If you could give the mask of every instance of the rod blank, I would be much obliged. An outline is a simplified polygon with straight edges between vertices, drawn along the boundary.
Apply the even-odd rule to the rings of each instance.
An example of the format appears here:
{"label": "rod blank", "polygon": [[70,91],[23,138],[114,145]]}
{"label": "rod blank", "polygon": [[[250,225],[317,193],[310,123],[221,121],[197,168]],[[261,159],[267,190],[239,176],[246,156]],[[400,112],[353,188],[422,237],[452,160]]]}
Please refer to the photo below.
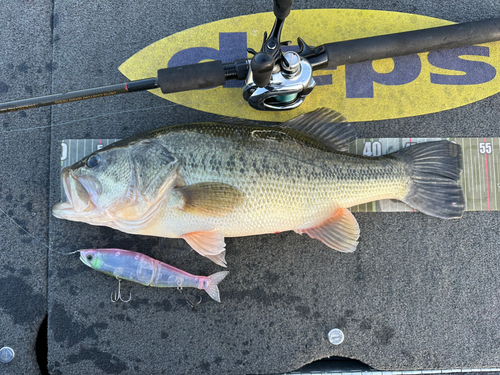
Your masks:
{"label": "rod blank", "polygon": [[156,88],[157,86],[155,78],[135,81],[119,84],[88,89],[73,91],[65,93],[55,94],[40,97],[25,99],[4,103],[0,103],[0,113],[10,112],[34,108],[83,100],[125,93]]}

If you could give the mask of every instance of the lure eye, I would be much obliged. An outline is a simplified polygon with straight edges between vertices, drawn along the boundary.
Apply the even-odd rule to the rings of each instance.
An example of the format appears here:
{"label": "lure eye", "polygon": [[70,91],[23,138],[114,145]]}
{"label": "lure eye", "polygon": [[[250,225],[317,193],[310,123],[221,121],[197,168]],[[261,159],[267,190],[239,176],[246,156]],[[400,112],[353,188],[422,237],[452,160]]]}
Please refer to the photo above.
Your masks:
{"label": "lure eye", "polygon": [[100,163],[101,159],[99,155],[93,155],[89,157],[87,161],[87,167],[92,168],[96,167],[99,163]]}
{"label": "lure eye", "polygon": [[89,254],[89,255],[86,256],[86,258],[88,261],[92,261],[93,257],[93,256]]}

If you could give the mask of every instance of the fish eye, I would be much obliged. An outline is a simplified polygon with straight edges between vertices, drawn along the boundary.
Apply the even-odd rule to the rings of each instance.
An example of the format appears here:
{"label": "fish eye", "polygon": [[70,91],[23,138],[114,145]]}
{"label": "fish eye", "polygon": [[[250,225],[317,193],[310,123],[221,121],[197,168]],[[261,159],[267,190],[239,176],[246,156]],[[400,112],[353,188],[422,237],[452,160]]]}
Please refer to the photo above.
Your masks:
{"label": "fish eye", "polygon": [[88,261],[92,261],[93,257],[93,256],[89,254],[89,255],[86,256],[86,258]]}
{"label": "fish eye", "polygon": [[91,155],[88,159],[86,165],[87,163],[87,167],[92,168],[96,167],[99,164],[101,159],[99,155]]}

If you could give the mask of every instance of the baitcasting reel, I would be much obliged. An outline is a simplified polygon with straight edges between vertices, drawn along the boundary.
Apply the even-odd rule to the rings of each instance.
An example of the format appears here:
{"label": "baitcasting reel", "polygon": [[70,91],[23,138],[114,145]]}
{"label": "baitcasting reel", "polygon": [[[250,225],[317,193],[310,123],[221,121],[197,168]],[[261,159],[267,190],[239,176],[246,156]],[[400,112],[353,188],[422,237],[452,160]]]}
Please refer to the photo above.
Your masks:
{"label": "baitcasting reel", "polygon": [[265,32],[263,44],[259,53],[252,49],[248,49],[248,52],[254,55],[250,63],[250,67],[243,91],[243,98],[256,110],[284,110],[293,109],[299,106],[313,89],[316,84],[312,76],[313,70],[311,64],[300,54],[306,50],[310,50],[300,38],[301,49],[299,53],[291,51],[283,53],[281,46],[288,46],[290,42],[281,42],[280,37],[285,18],[289,15],[293,1],[274,1],[274,12],[276,19],[269,38]]}
{"label": "baitcasting reel", "polygon": [[243,91],[243,97],[254,109],[263,110],[286,110],[293,109],[301,105],[305,98],[314,88],[317,85],[312,77],[313,70],[309,62],[293,51],[287,51],[281,58],[281,62],[274,67],[268,84],[262,87],[255,82],[254,75],[252,69],[248,74]]}

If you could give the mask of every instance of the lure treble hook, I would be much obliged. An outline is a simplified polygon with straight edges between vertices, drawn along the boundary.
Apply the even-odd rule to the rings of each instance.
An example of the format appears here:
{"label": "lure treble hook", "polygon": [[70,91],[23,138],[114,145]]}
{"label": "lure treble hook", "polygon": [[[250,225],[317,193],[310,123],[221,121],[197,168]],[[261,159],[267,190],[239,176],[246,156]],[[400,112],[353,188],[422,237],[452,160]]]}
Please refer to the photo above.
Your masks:
{"label": "lure treble hook", "polygon": [[[115,303],[119,301],[119,300],[126,303],[130,301],[131,299],[131,291],[129,297],[129,299],[128,300],[124,300],[122,297],[121,292],[121,279],[117,277],[116,278],[118,281],[118,291],[111,294],[111,301]],[[113,295],[114,293],[114,297]]]}
{"label": "lure treble hook", "polygon": [[201,304],[202,300],[202,298],[199,294],[195,294],[198,296],[198,300],[197,302],[195,301],[191,298],[183,291],[182,287],[178,286],[177,289],[178,292],[184,295],[185,298],[187,303],[191,308],[193,310],[197,305]]}

